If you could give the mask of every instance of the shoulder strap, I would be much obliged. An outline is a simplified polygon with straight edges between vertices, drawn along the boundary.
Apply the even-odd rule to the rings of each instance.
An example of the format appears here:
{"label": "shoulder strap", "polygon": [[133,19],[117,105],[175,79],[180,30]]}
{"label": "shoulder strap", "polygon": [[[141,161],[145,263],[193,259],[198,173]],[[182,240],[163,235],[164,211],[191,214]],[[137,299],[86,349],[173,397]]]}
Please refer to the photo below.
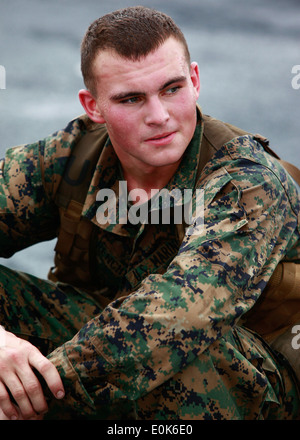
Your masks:
{"label": "shoulder strap", "polygon": [[84,228],[82,227],[78,229],[84,203],[94,170],[107,138],[107,132],[105,127],[98,124],[91,124],[88,130],[80,139],[75,146],[69,159],[61,182],[56,195],[55,200],[60,209],[60,218],[61,222],[55,251],[63,255],[68,255],[72,247],[76,233],[80,233],[80,235],[89,235],[92,228],[92,224],[86,224]]}
{"label": "shoulder strap", "polygon": [[66,208],[71,200],[75,200],[79,203],[84,203],[93,173],[102,150],[108,135],[105,127],[98,124],[93,124],[89,130],[82,136],[75,146],[69,159],[61,182],[56,197],[56,201],[59,206]]}

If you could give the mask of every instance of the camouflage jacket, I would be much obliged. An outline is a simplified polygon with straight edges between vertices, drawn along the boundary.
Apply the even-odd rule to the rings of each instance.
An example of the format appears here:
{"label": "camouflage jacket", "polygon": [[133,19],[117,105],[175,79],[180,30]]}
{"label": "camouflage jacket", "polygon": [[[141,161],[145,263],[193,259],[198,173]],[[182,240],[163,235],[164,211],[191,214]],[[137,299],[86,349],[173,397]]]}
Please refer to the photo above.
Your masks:
{"label": "camouflage jacket", "polygon": [[[63,402],[84,411],[93,411],[97,402],[113,401],[125,397],[133,401],[146,394],[170,378],[203,352],[217,339],[228,332],[257,301],[280,260],[300,260],[299,231],[299,196],[293,181],[278,162],[273,158],[250,136],[237,137],[223,146],[206,165],[198,179],[196,173],[201,145],[203,126],[200,122],[177,172],[166,187],[170,191],[176,188],[193,190],[193,203],[202,206],[203,218],[195,228],[187,228],[185,235],[180,234],[175,224],[98,224],[97,219],[97,192],[102,188],[117,190],[122,173],[112,147],[108,139],[93,175],[82,215],[98,226],[98,233],[95,264],[99,286],[94,295],[104,307],[102,314],[85,325],[74,338],[50,354],[49,358],[58,368],[68,392]],[[71,151],[84,127],[84,117],[71,122],[67,128],[37,143],[8,150],[2,166],[0,193],[0,235],[2,256],[7,256],[18,250],[37,242],[55,237],[59,226],[59,211],[55,201],[55,196]],[[196,199],[196,189],[200,190],[201,197]]]}

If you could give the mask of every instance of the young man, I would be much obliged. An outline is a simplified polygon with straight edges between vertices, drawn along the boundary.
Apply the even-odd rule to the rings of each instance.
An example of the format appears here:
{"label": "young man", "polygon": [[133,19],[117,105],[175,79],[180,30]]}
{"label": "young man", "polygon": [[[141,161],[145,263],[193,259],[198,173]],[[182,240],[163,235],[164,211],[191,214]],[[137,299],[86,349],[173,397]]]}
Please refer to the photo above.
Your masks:
{"label": "young man", "polygon": [[[46,281],[1,267],[0,284],[1,298],[0,407],[4,418],[61,418],[222,419],[293,419],[299,416],[299,399],[295,376],[288,362],[265,341],[280,330],[280,323],[263,326],[273,314],[265,315],[261,306],[272,302],[271,276],[282,261],[296,261],[299,257],[299,197],[292,179],[276,159],[265,151],[266,142],[252,135],[239,136],[241,131],[202,115],[197,103],[200,87],[198,65],[191,62],[184,37],[172,20],[164,14],[142,7],[133,7],[106,15],[90,25],[82,44],[82,71],[87,89],[78,93],[86,114],[74,120],[63,130],[37,143],[9,150],[2,165],[1,184],[1,255],[8,255],[33,243],[58,236],[55,265]],[[191,223],[175,219],[178,206],[184,210],[185,199],[169,197],[167,207],[154,198],[163,189],[170,195],[187,190],[197,214]],[[164,221],[165,208],[169,210],[169,221]],[[259,328],[264,337],[252,331]]]}

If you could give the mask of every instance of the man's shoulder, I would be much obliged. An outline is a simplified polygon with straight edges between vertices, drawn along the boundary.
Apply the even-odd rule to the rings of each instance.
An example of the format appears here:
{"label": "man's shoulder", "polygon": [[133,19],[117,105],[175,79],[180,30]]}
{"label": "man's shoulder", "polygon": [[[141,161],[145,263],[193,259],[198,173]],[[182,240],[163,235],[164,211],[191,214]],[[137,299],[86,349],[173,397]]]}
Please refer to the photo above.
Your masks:
{"label": "man's shoulder", "polygon": [[44,145],[45,158],[50,157],[55,158],[71,156],[76,148],[77,151],[84,151],[85,148],[91,144],[91,139],[96,139],[98,142],[106,139],[108,135],[107,134],[106,126],[93,122],[85,113],[73,119],[63,128],[46,137],[43,141],[39,142]]}
{"label": "man's shoulder", "polygon": [[203,115],[204,128],[202,144],[207,148],[209,148],[215,153],[211,157],[212,160],[217,162],[220,160],[230,160],[242,158],[248,158],[248,159],[258,163],[262,162],[266,163],[271,158],[279,159],[279,156],[270,148],[268,138],[259,134],[252,133],[228,122],[223,121],[208,115]]}
{"label": "man's shoulder", "polygon": [[96,131],[100,133],[107,133],[106,126],[103,124],[99,124],[92,121],[86,114],[81,114],[83,115],[78,116],[70,121],[65,127],[52,134],[49,138],[50,139],[53,137],[57,138],[61,138],[62,140],[69,139],[70,142],[79,138],[90,132]]}

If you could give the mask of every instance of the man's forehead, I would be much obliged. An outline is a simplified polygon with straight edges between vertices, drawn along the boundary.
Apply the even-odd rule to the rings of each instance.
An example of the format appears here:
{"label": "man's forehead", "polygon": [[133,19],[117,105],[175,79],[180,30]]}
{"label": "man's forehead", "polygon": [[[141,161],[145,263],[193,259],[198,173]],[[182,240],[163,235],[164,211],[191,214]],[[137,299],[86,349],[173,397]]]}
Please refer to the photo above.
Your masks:
{"label": "man's forehead", "polygon": [[94,67],[96,67],[98,71],[97,73],[101,74],[101,70],[105,67],[109,67],[111,65],[126,65],[137,66],[137,68],[148,63],[152,63],[154,59],[159,62],[159,60],[167,64],[169,62],[175,59],[182,64],[188,64],[188,62],[183,44],[179,41],[172,37],[170,37],[157,48],[145,55],[137,58],[121,56],[116,50],[112,48],[100,49],[97,54],[94,61]]}

